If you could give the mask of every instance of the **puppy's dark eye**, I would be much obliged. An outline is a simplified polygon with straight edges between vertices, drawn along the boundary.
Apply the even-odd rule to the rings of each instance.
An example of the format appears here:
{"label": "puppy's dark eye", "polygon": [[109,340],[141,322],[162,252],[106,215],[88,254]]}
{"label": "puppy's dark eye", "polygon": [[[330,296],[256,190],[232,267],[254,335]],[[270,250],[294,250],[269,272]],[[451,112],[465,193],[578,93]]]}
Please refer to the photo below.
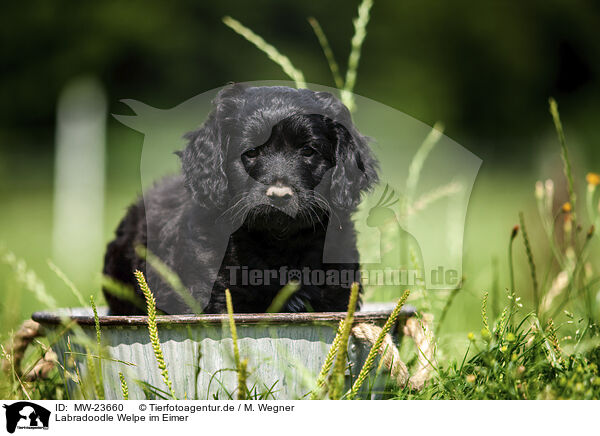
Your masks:
{"label": "puppy's dark eye", "polygon": [[258,148],[253,148],[248,150],[244,153],[243,154],[244,156],[250,158],[254,158],[258,156],[259,155],[259,151]]}
{"label": "puppy's dark eye", "polygon": [[308,146],[304,146],[300,151],[303,156],[309,157],[315,154],[316,152],[312,147]]}

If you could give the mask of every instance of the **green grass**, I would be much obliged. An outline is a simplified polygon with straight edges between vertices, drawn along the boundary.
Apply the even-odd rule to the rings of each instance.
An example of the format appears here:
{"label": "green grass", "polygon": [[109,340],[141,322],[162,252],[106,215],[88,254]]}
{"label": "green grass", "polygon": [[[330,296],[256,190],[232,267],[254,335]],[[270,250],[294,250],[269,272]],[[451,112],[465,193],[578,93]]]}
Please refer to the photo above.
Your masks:
{"label": "green grass", "polygon": [[470,343],[469,350],[461,361],[451,361],[438,368],[431,382],[420,392],[401,391],[397,393],[396,399],[600,399],[600,376],[598,372],[598,364],[600,357],[600,350],[597,346],[567,354],[554,347],[550,330],[541,328],[534,314],[529,314],[514,328],[509,326],[503,330],[499,319],[493,332],[484,329],[478,334],[469,334],[468,339]]}
{"label": "green grass", "polygon": [[[597,177],[584,177],[572,166],[564,130],[556,102],[551,99],[549,125],[554,122],[558,138],[553,145],[556,152],[538,156],[538,160],[557,162],[562,158],[564,175],[555,178],[552,192],[537,182],[527,169],[510,164],[499,170],[483,168],[471,197],[465,236],[463,271],[466,281],[460,290],[413,295],[411,302],[433,313],[436,342],[436,363],[430,382],[421,390],[387,385],[386,397],[400,399],[600,399],[600,331],[600,279],[598,275],[598,234],[591,225],[599,225]],[[37,281],[26,280],[12,267],[0,263],[0,284],[4,298],[0,303],[0,342],[6,344],[12,333],[33,311],[46,309],[48,300],[40,290],[40,282],[57,306],[73,306],[92,295],[100,302],[100,275],[102,251],[95,253],[98,263],[79,273],[82,278],[71,281],[57,268],[48,266],[47,259],[51,257],[51,175],[42,168],[33,167],[27,182],[13,189],[3,189],[17,173],[0,174],[0,203],[4,206],[0,218],[0,238],[7,250],[26,260],[29,268],[37,273]],[[126,140],[130,148],[110,147],[105,237],[107,241],[126,207],[139,191],[139,175],[129,171],[139,160],[139,135]],[[67,363],[66,368],[57,367],[47,380],[26,382],[9,365],[6,377],[0,377],[0,399],[68,399],[64,384],[67,376],[84,382],[76,370]],[[365,1],[355,25],[356,33],[352,43],[350,68],[344,82],[323,30],[315,20],[311,21],[339,88],[349,90],[354,86],[362,42],[365,36],[371,2]],[[305,76],[272,46],[234,20],[226,19],[227,24],[262,49],[296,81],[302,83]],[[23,362],[23,368],[30,368],[51,345],[45,337],[31,343]],[[259,388],[255,386],[240,391],[246,398],[270,398],[276,395],[276,387]],[[155,398],[172,397],[173,388],[167,384],[169,391],[146,385],[143,389]],[[326,370],[319,377],[319,387],[324,393],[336,352],[332,352]],[[400,353],[409,367],[415,363],[416,350],[404,347]],[[428,153],[422,152],[412,166],[416,185],[420,166]],[[89,346],[98,350],[91,362],[101,362],[100,341]],[[246,369],[239,360],[236,369],[244,386]],[[3,360],[10,361],[10,347],[1,348]],[[85,395],[101,391],[94,380]],[[127,380],[121,374],[123,396],[128,396]],[[355,101],[346,93],[341,93],[351,107]],[[345,398],[336,384],[333,396]],[[230,392],[224,396],[232,399],[236,393]],[[81,289],[78,297],[70,289]],[[568,200],[570,207],[560,207]]]}
{"label": "green grass", "polygon": [[[387,397],[401,399],[467,399],[600,398],[600,380],[598,369],[600,358],[597,299],[598,279],[587,265],[593,265],[597,254],[588,247],[595,247],[598,237],[584,228],[565,241],[563,236],[550,243],[539,223],[546,217],[540,217],[534,209],[533,184],[488,173],[475,190],[466,238],[465,287],[454,294],[449,304],[450,294],[438,293],[430,297],[436,302],[431,308],[436,320],[437,350],[437,364],[430,381],[422,391],[389,387]],[[36,280],[21,281],[12,269],[3,264],[2,269],[3,290],[9,289],[8,298],[15,302],[10,308],[23,316],[2,318],[2,343],[6,341],[19,322],[35,309],[44,309],[44,302],[31,297],[31,288],[40,287]],[[48,379],[31,383],[17,378],[10,370],[0,383],[0,398],[67,398],[63,377],[69,369],[57,368]],[[531,269],[533,263],[537,268],[539,297],[543,299],[563,265],[569,268],[570,280],[547,312],[535,311],[534,291]],[[69,290],[69,283],[59,278],[55,287],[44,286],[58,305],[79,305],[82,297]],[[520,221],[519,210],[525,210],[523,219],[527,224],[528,246],[523,239],[522,227],[513,242],[514,284],[513,288],[506,247],[511,238],[512,227]],[[23,365],[28,367],[44,353],[50,343],[43,338],[31,344]],[[553,231],[562,235],[566,214],[558,206],[549,213],[560,217]],[[37,265],[49,278],[58,275],[40,258]],[[594,185],[587,187],[588,202],[596,203],[599,199]],[[404,349],[402,355],[407,363],[414,363],[414,350]],[[494,286],[493,256],[498,259],[497,282]],[[27,219],[11,222],[13,227],[28,226]],[[488,234],[493,227],[504,229],[495,237]],[[439,329],[440,314],[446,311],[443,329]],[[481,301],[487,290],[486,304],[482,316]],[[584,178],[573,174],[574,180],[583,184]],[[593,211],[588,219],[595,222],[598,218]],[[490,210],[488,198],[493,198],[495,206]],[[514,288],[516,298],[511,300],[509,290]],[[551,315],[556,329],[548,328]],[[577,247],[576,254],[569,254],[571,247]],[[559,252],[555,253],[549,248],[555,244]],[[254,387],[256,397],[264,394]],[[86,288],[98,295],[98,288]],[[11,311],[5,305],[3,315]],[[580,221],[587,214],[579,212]],[[37,280],[45,283],[41,273]],[[247,396],[253,397],[250,388]],[[485,219],[491,215],[495,220]]]}

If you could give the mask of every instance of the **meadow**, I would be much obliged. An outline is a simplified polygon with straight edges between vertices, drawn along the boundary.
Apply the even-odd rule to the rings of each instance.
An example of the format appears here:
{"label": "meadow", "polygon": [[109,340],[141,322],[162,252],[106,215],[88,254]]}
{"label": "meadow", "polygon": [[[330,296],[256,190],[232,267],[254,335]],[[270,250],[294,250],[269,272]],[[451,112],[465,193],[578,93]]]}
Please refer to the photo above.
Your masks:
{"label": "meadow", "polygon": [[[407,302],[432,315],[437,361],[428,382],[421,390],[390,385],[385,396],[396,399],[600,399],[600,328],[600,282],[598,274],[599,177],[593,170],[578,171],[586,166],[578,160],[577,144],[571,145],[569,125],[562,126],[556,102],[551,99],[547,107],[548,133],[534,146],[540,150],[536,165],[545,178],[538,180],[524,164],[510,161],[499,167],[483,164],[471,194],[465,226],[462,266],[463,282],[456,290],[412,292]],[[50,163],[54,156],[39,156],[35,161],[0,149],[0,290],[0,339],[3,361],[11,362],[9,339],[32,312],[49,308],[49,301],[57,307],[79,306],[91,296],[98,305],[102,305],[101,283],[102,247],[96,247],[86,268],[74,271],[67,265],[52,264],[53,176]],[[142,136],[112,122],[108,128],[107,172],[103,240],[108,242],[126,207],[142,190],[139,166],[142,147]],[[0,382],[0,398],[66,399],[62,370],[55,368],[44,380],[24,381],[10,364]],[[319,36],[337,85],[349,108],[355,104],[352,94],[369,17],[369,1],[360,4],[346,77],[341,76],[318,23],[311,23]],[[305,76],[284,56],[234,19],[226,18],[224,23],[269,55],[295,83],[302,85]],[[340,392],[338,377],[345,359],[343,345],[331,376],[321,373],[320,386],[325,388],[325,398],[355,398],[351,392]],[[31,367],[47,350],[48,342],[41,338],[29,348],[22,367]],[[236,360],[240,383],[237,398],[251,397],[243,385],[247,370],[238,356]],[[156,327],[150,323],[149,334],[156,343],[157,366],[162,364]],[[404,361],[414,364],[417,349],[401,349]],[[366,293],[371,301],[383,298],[375,292]],[[338,343],[344,343],[343,330]],[[62,277],[62,269],[70,279]]]}

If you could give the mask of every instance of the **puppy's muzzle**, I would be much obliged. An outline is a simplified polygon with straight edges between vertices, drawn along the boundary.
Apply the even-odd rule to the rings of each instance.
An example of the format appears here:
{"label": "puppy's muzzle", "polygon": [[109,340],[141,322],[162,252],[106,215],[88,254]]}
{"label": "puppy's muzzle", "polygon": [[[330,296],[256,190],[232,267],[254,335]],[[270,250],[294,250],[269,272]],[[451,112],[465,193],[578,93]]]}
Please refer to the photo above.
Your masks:
{"label": "puppy's muzzle", "polygon": [[279,205],[283,205],[289,202],[293,197],[294,193],[291,187],[285,185],[280,182],[275,184],[268,187],[266,191],[266,195],[273,204]]}

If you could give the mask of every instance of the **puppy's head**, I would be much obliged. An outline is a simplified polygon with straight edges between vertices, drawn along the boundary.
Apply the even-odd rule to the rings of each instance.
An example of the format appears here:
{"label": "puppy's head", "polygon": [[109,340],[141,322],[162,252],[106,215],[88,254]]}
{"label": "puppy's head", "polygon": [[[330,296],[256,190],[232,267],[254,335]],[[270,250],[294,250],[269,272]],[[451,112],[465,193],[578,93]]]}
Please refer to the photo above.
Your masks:
{"label": "puppy's head", "polygon": [[312,225],[323,220],[331,210],[352,212],[360,201],[361,194],[377,182],[377,164],[369,149],[366,138],[360,134],[352,124],[349,111],[339,100],[329,93],[283,87],[246,87],[235,85],[222,90],[214,101],[214,108],[205,124],[198,130],[188,134],[189,144],[181,154],[183,172],[187,187],[200,205],[236,220],[244,220],[247,225],[272,229],[283,228],[288,230]]}

